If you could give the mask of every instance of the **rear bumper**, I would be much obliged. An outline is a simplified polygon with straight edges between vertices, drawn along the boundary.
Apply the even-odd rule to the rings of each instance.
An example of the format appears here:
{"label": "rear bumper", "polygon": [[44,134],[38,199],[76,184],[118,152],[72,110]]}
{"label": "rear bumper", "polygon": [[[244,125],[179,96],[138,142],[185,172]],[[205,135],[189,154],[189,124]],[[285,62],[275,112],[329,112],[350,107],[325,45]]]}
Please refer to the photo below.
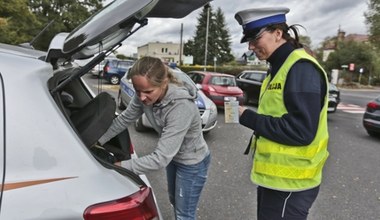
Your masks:
{"label": "rear bumper", "polygon": [[364,117],[363,120],[363,126],[364,126],[366,130],[372,131],[380,133],[380,120],[375,120],[371,118],[368,118]]}

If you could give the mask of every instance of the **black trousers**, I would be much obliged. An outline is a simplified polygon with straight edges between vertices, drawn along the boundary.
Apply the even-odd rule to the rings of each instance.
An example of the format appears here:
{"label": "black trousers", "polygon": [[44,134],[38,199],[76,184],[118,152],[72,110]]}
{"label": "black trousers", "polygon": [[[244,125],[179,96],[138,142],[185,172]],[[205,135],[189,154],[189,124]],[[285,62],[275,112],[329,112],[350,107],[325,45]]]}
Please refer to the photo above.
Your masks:
{"label": "black trousers", "polygon": [[319,186],[312,189],[307,190],[298,192],[286,192],[274,190],[258,186],[257,191],[257,220],[306,220],[310,209],[317,196],[319,192]]}

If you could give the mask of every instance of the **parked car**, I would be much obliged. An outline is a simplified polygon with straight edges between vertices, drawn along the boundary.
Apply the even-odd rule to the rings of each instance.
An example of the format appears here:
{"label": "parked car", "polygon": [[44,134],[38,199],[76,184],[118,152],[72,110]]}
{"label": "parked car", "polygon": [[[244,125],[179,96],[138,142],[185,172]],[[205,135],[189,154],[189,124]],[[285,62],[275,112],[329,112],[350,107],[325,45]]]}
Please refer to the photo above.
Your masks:
{"label": "parked car", "polygon": [[377,97],[368,103],[367,104],[365,112],[363,116],[363,125],[367,132],[370,136],[380,136],[380,96],[377,96]]}
{"label": "parked car", "polygon": [[[244,94],[244,104],[248,104],[252,102],[257,105],[259,101],[259,96],[262,83],[267,75],[267,71],[251,70],[246,70],[236,75],[236,81],[238,86],[243,90]],[[328,87],[329,91],[328,102],[328,113],[332,113],[336,112],[338,104],[340,103],[340,91],[336,85],[329,83]]]}
{"label": "parked car", "polygon": [[338,104],[340,103],[340,91],[337,86],[336,87],[333,83],[329,83],[329,87],[328,108],[328,113],[332,113],[336,112]]}
{"label": "parked car", "polygon": [[247,105],[251,102],[255,104],[258,104],[260,91],[262,83],[265,78],[267,74],[267,72],[266,71],[256,70],[245,70],[240,73],[236,75],[236,80],[237,86],[243,90],[244,97],[243,102],[243,103]]}
{"label": "parked car", "polygon": [[[202,121],[202,130],[205,134],[212,130],[216,126],[217,122],[217,116],[218,114],[216,105],[200,90],[196,86],[186,73],[182,72],[179,68],[173,67],[172,66],[172,70],[174,74],[179,80],[192,86],[197,90],[197,100],[195,101],[198,107],[199,111]],[[126,108],[130,102],[135,92],[133,85],[130,79],[127,79],[127,73],[121,80],[118,95],[118,107],[122,110]],[[135,125],[136,131],[144,131],[148,128],[152,128],[148,120],[144,114],[141,118],[136,121]]]}
{"label": "parked car", "polygon": [[91,74],[95,77],[102,77],[103,75],[103,69],[106,62],[106,60],[104,60],[102,61],[94,67],[91,70]]}
{"label": "parked car", "polygon": [[215,103],[217,107],[224,107],[224,97],[236,97],[240,104],[244,103],[243,102],[243,91],[236,85],[236,81],[234,76],[227,74],[214,72],[198,71],[191,71],[187,73],[192,80],[193,80],[202,91],[208,97]]}
{"label": "parked car", "polygon": [[110,83],[114,85],[118,85],[120,82],[120,80],[125,74],[133,64],[135,62],[132,60],[124,60],[114,59],[110,59],[105,62],[103,69],[103,78],[107,80]]}
{"label": "parked car", "polygon": [[[145,175],[137,175],[130,171],[119,166],[115,166],[113,162],[137,157],[127,129],[102,146],[97,146],[97,141],[109,127],[115,117],[116,103],[110,94],[103,92],[95,95],[81,78],[130,36],[147,23],[149,17],[181,18],[209,1],[195,1],[193,5],[177,0],[170,1],[171,7],[167,7],[168,2],[161,0],[117,0],[112,2],[105,8],[96,13],[70,33],[60,33],[55,36],[46,52],[0,43],[0,119],[1,123],[0,142],[0,175],[1,179],[0,198],[1,219],[142,219],[162,219],[152,188]],[[92,60],[82,67],[71,62],[75,59],[84,59],[92,56]],[[171,8],[182,8],[175,11]]]}

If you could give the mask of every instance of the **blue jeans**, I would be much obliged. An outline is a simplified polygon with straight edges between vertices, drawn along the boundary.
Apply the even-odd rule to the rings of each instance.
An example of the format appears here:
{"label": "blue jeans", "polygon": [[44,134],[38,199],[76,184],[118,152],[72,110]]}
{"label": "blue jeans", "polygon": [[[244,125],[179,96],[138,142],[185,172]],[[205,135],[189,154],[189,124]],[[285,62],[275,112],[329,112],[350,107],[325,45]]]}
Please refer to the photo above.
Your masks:
{"label": "blue jeans", "polygon": [[187,165],[181,164],[177,162],[171,161],[166,168],[167,173],[168,189],[170,203],[173,205],[175,214],[175,220],[196,220],[196,211],[201,192],[203,188],[207,178],[207,173],[210,162],[211,157],[209,153],[202,161],[197,164],[191,165]]}

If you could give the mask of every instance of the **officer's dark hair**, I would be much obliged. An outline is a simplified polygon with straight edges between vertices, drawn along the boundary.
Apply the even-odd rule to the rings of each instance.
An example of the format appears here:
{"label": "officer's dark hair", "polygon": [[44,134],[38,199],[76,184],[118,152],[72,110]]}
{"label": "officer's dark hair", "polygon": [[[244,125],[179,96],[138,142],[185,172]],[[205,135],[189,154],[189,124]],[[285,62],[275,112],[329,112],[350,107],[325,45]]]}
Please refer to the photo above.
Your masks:
{"label": "officer's dark hair", "polygon": [[[289,42],[296,48],[303,48],[304,46],[303,44],[299,42],[299,31],[297,26],[304,27],[302,26],[297,24],[289,26],[285,23],[280,23],[278,24],[274,24],[267,27],[266,26],[266,30],[270,32],[274,32],[277,28],[278,29],[282,30],[283,33],[282,38]],[[294,34],[294,38],[290,35],[289,31],[290,29],[293,33]]]}

